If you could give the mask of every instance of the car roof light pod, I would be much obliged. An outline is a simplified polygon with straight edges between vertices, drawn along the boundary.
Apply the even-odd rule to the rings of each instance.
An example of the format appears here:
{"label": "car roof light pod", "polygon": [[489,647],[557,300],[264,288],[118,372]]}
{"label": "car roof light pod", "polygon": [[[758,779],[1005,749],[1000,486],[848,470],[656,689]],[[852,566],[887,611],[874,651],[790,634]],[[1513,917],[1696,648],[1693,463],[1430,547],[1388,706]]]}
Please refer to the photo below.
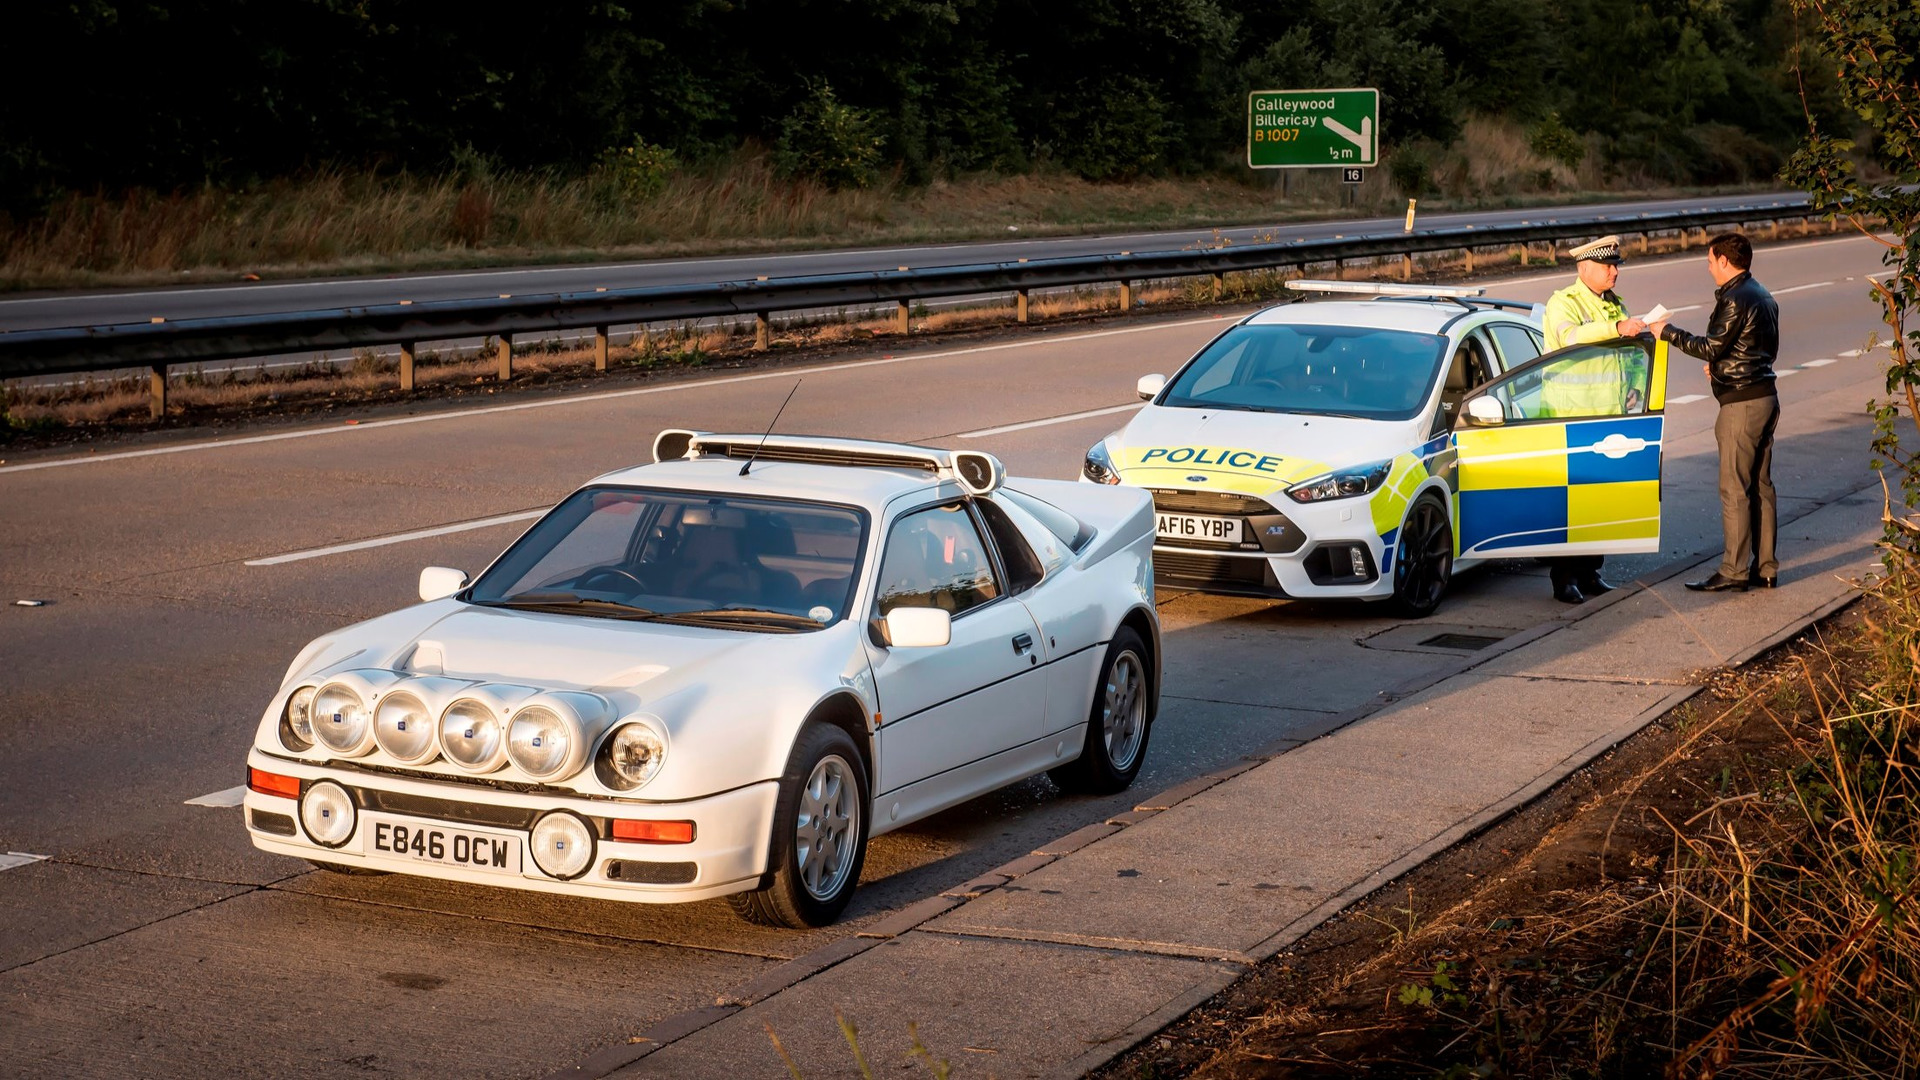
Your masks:
{"label": "car roof light pod", "polygon": [[320,685],[313,700],[312,725],[316,744],[314,750],[329,756],[359,757],[371,752],[375,745],[372,718],[383,693],[400,679],[393,672],[382,669],[363,669],[338,673]]}
{"label": "car roof light pod", "polygon": [[506,746],[509,760],[530,778],[543,782],[561,780],[578,773],[586,764],[590,750],[611,719],[612,709],[603,699],[591,694],[564,692],[539,693],[518,704],[508,724]]}
{"label": "car roof light pod", "polygon": [[482,684],[468,689],[447,705],[439,717],[438,730],[440,748],[450,762],[464,771],[481,775],[495,771],[507,762],[507,718],[516,705],[538,692],[534,688],[496,684]]}

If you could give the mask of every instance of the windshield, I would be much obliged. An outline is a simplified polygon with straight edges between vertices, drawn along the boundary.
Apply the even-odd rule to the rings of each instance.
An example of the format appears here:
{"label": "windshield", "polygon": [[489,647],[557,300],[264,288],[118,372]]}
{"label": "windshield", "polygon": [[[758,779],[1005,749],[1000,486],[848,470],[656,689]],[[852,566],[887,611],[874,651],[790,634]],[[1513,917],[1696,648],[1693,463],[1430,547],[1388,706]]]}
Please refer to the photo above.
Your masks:
{"label": "windshield", "polygon": [[1435,383],[1446,339],[1442,336],[1362,327],[1268,324],[1237,326],[1218,338],[1178,375],[1158,403],[1163,406],[1351,416],[1370,419],[1410,419],[1419,412]]}
{"label": "windshield", "polygon": [[858,510],[831,505],[680,492],[593,488],[576,492],[520,539],[467,593],[469,602],[613,619],[689,622],[753,630],[809,630],[832,624],[847,612],[866,529],[866,516]]}

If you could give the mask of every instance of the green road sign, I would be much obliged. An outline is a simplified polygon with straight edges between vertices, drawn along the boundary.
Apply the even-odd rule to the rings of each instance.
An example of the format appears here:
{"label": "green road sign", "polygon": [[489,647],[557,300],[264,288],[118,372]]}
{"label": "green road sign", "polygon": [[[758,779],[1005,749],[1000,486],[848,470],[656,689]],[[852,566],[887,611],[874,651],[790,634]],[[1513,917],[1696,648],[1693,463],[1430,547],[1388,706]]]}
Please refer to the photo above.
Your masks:
{"label": "green road sign", "polygon": [[1367,88],[1315,90],[1263,90],[1250,92],[1248,111],[1248,164],[1254,168],[1290,168],[1375,165],[1379,123],[1378,90]]}

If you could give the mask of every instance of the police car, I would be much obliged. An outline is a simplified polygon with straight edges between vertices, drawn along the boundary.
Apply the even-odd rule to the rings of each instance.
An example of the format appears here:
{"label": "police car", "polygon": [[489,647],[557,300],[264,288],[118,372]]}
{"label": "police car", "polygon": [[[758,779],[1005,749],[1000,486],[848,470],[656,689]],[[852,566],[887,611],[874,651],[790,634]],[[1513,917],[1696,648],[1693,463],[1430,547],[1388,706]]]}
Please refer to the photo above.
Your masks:
{"label": "police car", "polygon": [[1545,356],[1537,306],[1482,297],[1480,289],[1295,281],[1290,289],[1349,297],[1275,306],[1250,316],[1221,333],[1172,376],[1145,375],[1136,388],[1147,404],[1129,424],[1088,449],[1082,480],[1148,488],[1156,509],[1155,575],[1162,587],[1264,597],[1390,601],[1404,614],[1421,617],[1435,611],[1457,567],[1498,558],[1658,551],[1666,346],[1647,337],[1578,345]]}

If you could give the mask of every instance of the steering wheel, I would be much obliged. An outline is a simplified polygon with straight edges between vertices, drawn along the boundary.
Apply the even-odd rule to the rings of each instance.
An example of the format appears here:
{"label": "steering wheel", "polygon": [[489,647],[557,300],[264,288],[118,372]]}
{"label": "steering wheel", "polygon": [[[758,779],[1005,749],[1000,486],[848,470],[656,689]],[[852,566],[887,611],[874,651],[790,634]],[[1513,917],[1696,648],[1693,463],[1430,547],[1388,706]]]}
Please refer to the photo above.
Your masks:
{"label": "steering wheel", "polygon": [[596,589],[594,582],[614,578],[621,578],[632,584],[636,592],[646,592],[646,586],[636,575],[624,569],[610,566],[602,566],[589,571],[575,581],[574,585],[576,589]]}
{"label": "steering wheel", "polygon": [[1284,394],[1288,388],[1280,379],[1274,376],[1262,376],[1248,381],[1247,388],[1267,388]]}

